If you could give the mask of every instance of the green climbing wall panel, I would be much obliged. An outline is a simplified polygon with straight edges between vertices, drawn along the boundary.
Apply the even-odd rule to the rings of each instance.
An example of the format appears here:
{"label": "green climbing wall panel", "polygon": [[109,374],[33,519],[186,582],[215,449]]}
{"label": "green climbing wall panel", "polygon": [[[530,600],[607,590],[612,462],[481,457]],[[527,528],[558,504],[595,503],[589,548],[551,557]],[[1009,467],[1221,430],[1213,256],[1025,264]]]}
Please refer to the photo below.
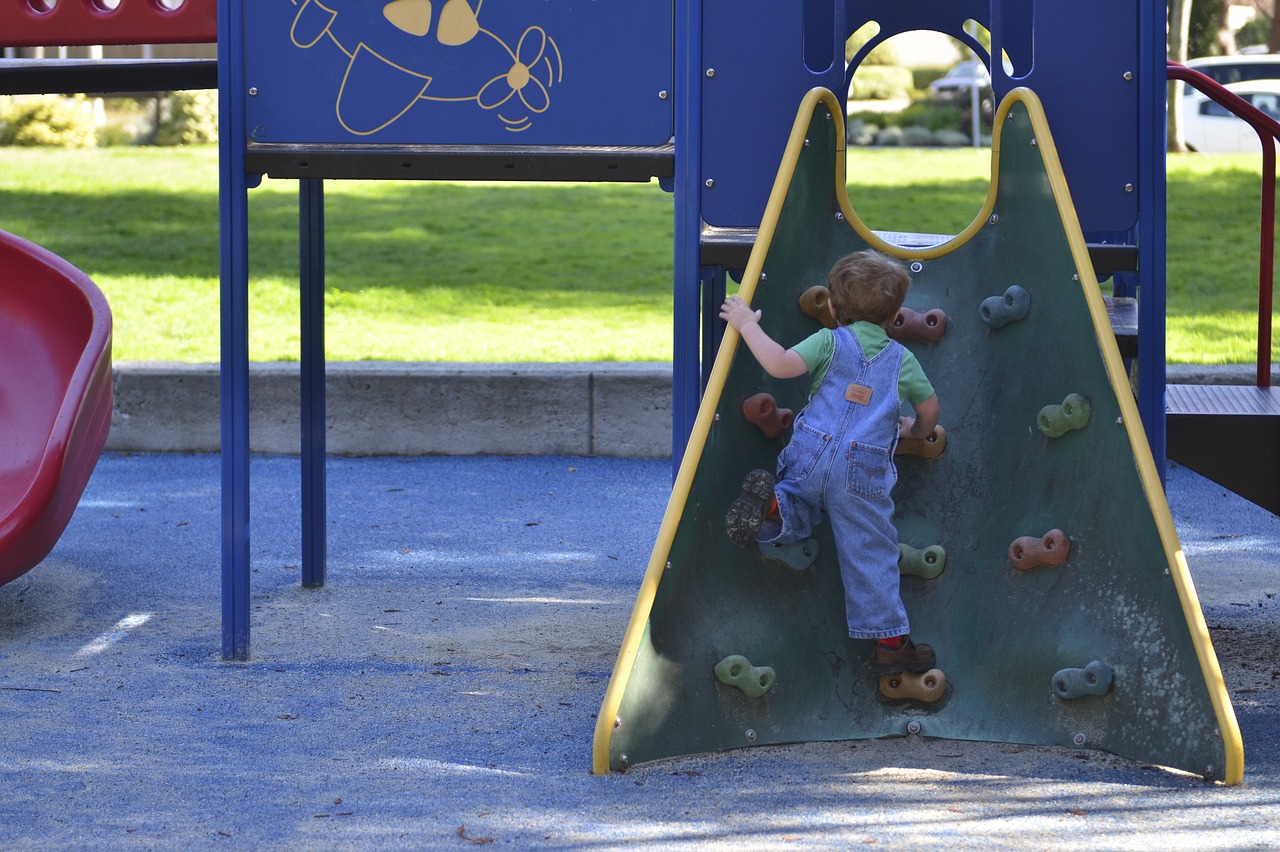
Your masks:
{"label": "green climbing wall panel", "polygon": [[[890,252],[914,267],[906,308],[946,313],[946,333],[934,343],[908,342],[938,390],[948,445],[938,458],[899,457],[896,494],[899,541],[915,550],[945,549],[944,570],[934,579],[903,575],[902,590],[916,639],[933,645],[947,684],[944,697],[932,704],[886,699],[869,667],[871,643],[848,639],[834,545],[825,523],[816,534],[821,553],[811,568],[795,571],[729,542],[722,520],[749,469],[771,468],[789,433],[770,439],[743,416],[743,401],[767,391],[782,408],[802,409],[808,379],[774,380],[764,372],[730,329],[717,361],[598,721],[593,765],[602,772],[660,758],[753,745],[872,738],[918,733],[933,737],[1093,748],[1238,784],[1242,774],[1242,749],[1235,720],[1129,391],[1039,101],[1025,89],[1009,94],[997,115],[991,193],[974,223],[946,245],[915,252],[888,246],[863,225],[846,195],[842,117],[831,93],[815,89],[802,104],[742,288],[773,337],[790,346],[819,327],[797,307],[800,293],[820,283],[837,257],[871,246]],[[768,690],[749,693],[717,678],[716,664],[735,654],[772,671]]]}

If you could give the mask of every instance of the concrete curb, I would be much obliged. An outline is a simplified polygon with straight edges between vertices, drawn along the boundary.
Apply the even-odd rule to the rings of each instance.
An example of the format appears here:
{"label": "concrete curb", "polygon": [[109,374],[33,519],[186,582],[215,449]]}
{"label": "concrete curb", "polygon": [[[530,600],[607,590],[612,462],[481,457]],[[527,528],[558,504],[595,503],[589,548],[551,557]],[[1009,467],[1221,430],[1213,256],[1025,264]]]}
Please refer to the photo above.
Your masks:
{"label": "concrete curb", "polygon": [[[327,365],[327,445],[329,453],[352,455],[574,455],[646,458],[671,456],[672,368],[670,363],[472,364],[345,362]],[[215,452],[219,450],[218,365],[168,362],[119,362],[114,371],[115,407],[107,450],[149,452]],[[299,367],[296,363],[261,363],[250,366],[251,448],[256,452],[294,454],[300,452]],[[1253,384],[1256,370],[1248,365],[1205,367],[1170,364],[1167,373],[1169,384]],[[1280,371],[1273,371],[1273,383],[1280,385]]]}
{"label": "concrete curb", "polygon": [[[441,364],[362,362],[329,364],[326,371],[327,450],[333,454],[366,455],[572,455],[647,458],[671,455],[672,369],[669,363],[495,364]],[[163,452],[215,452],[219,450],[219,382],[217,365],[162,362],[120,362],[114,369],[115,408],[106,449],[114,451]],[[299,366],[295,363],[262,363],[250,368],[250,447],[255,452],[295,454],[300,451]]]}

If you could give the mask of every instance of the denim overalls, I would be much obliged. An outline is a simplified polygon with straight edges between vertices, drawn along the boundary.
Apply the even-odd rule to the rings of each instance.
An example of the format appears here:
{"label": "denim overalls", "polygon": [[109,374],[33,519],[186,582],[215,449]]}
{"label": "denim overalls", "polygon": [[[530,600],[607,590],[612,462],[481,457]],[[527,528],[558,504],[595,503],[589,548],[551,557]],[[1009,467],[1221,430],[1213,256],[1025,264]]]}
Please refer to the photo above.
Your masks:
{"label": "denim overalls", "polygon": [[824,509],[828,514],[834,536],[845,593],[849,635],[856,639],[879,639],[908,634],[910,625],[899,593],[899,552],[891,491],[898,477],[892,456],[898,439],[899,373],[904,348],[893,340],[869,362],[850,327],[834,330],[835,349],[828,372],[813,397],[795,421],[791,440],[779,457],[776,488],[782,530],[769,541],[781,544],[809,538]]}

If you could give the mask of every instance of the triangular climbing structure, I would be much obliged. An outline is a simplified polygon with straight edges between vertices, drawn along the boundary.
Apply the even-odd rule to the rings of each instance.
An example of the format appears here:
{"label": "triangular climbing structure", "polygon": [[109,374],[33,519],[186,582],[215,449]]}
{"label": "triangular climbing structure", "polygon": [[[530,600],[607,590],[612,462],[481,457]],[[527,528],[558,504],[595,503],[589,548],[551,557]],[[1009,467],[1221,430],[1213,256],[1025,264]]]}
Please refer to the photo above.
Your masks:
{"label": "triangular climbing structure", "polygon": [[940,672],[912,682],[931,703],[898,696],[869,671],[871,644],[848,639],[841,584],[828,524],[819,525],[817,562],[797,571],[729,541],[722,522],[749,469],[772,468],[789,435],[771,438],[744,416],[745,401],[768,392],[780,408],[801,410],[807,381],[770,379],[730,329],[716,362],[597,723],[593,768],[603,772],[666,757],[754,745],[906,735],[1095,748],[1233,784],[1243,779],[1240,735],[1038,99],[1027,89],[1009,93],[996,115],[991,191],[974,224],[945,244],[914,252],[887,245],[863,225],[846,197],[842,109],[829,91],[814,90],[801,106],[741,289],[775,339],[791,345],[819,327],[797,304],[843,254],[873,246],[905,260],[914,270],[906,308],[934,315],[923,338],[906,341],[939,391],[946,441],[941,455],[899,456],[896,519],[904,553],[902,590],[916,638],[935,647]]}

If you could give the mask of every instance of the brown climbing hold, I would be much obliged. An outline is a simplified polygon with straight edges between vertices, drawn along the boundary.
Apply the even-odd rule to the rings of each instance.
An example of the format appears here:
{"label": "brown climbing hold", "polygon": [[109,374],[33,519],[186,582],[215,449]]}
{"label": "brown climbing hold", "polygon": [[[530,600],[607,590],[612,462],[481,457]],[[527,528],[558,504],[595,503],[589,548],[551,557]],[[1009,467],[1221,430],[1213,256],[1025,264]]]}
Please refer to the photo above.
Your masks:
{"label": "brown climbing hold", "polygon": [[1052,529],[1042,537],[1028,536],[1019,537],[1010,545],[1008,553],[1009,560],[1018,571],[1027,571],[1040,566],[1057,566],[1063,564],[1069,555],[1071,543],[1067,535],[1061,529]]}
{"label": "brown climbing hold", "polygon": [[921,674],[906,672],[880,677],[879,690],[886,697],[893,700],[912,700],[927,704],[935,703],[945,695],[946,685],[946,675],[940,670],[935,668]]}
{"label": "brown climbing hold", "polygon": [[946,332],[948,318],[942,310],[935,308],[922,313],[903,306],[888,329],[889,336],[896,340],[913,340],[931,343],[937,342]]}
{"label": "brown climbing hold", "polygon": [[816,285],[809,288],[802,293],[799,300],[800,307],[802,311],[828,328],[833,329],[838,326],[830,307],[830,296],[828,288],[823,285]]}
{"label": "brown climbing hold", "polygon": [[743,404],[743,413],[747,420],[759,427],[768,438],[777,438],[790,428],[794,419],[794,412],[790,409],[778,408],[774,397],[767,393],[759,393],[746,400]]}
{"label": "brown climbing hold", "polygon": [[932,434],[923,439],[905,438],[900,439],[895,452],[896,456],[918,456],[928,459],[936,458],[945,450],[947,441],[946,430],[939,424],[934,429]]}

